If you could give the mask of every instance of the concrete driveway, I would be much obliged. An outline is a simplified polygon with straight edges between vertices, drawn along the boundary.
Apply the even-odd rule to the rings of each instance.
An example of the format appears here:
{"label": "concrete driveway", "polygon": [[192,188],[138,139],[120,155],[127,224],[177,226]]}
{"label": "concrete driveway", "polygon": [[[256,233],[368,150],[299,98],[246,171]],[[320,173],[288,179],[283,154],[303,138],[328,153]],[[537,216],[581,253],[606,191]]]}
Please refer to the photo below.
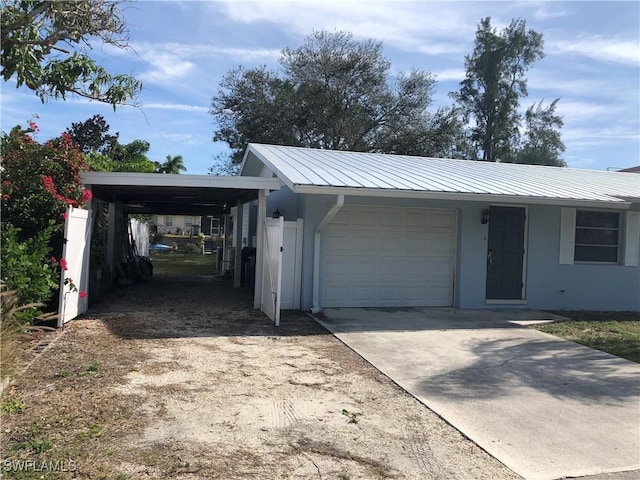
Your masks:
{"label": "concrete driveway", "polygon": [[527,322],[551,318],[549,313],[530,311],[466,311],[451,309],[326,309],[318,320],[341,340],[402,387],[515,472],[527,479],[554,479],[640,469],[640,365],[539,332],[526,326]]}

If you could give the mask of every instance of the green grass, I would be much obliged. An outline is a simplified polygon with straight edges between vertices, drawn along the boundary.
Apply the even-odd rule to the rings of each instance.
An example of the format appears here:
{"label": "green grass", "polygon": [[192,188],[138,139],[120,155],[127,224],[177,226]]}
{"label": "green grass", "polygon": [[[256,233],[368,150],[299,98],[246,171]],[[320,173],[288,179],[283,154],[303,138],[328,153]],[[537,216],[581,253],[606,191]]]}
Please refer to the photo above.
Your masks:
{"label": "green grass", "polygon": [[205,255],[169,252],[152,252],[151,257],[154,269],[154,275],[213,275],[217,273],[216,268],[216,254]]}
{"label": "green grass", "polygon": [[19,413],[23,411],[27,406],[19,400],[14,398],[8,398],[3,400],[0,406],[0,411],[8,413]]}
{"label": "green grass", "polygon": [[596,349],[639,363],[640,363],[640,313],[628,312],[556,312],[573,320],[568,321],[537,325],[538,330]]}

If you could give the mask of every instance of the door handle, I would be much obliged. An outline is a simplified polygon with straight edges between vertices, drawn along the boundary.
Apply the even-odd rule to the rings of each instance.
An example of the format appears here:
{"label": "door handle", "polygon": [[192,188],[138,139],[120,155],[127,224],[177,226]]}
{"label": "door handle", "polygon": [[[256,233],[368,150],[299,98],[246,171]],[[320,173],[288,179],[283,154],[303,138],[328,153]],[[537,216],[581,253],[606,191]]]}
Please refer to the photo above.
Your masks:
{"label": "door handle", "polygon": [[491,268],[493,259],[492,258],[492,251],[493,250],[489,249],[487,257],[488,265],[489,268]]}

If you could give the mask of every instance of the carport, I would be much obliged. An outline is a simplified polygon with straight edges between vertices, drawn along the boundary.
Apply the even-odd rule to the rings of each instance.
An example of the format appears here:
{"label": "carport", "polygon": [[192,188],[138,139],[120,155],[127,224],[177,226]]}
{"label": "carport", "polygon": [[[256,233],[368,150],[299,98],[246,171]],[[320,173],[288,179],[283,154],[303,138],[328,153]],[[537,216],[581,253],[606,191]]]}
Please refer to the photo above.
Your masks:
{"label": "carport", "polygon": [[[282,182],[276,178],[240,176],[180,175],[110,172],[85,172],[81,177],[84,187],[92,191],[93,198],[86,210],[70,209],[65,230],[65,258],[73,258],[66,276],[74,279],[80,290],[87,290],[89,279],[89,257],[91,241],[91,226],[97,212],[91,207],[98,201],[106,202],[108,206],[108,227],[105,256],[110,277],[106,282],[113,282],[117,263],[122,257],[124,240],[127,235],[126,222],[129,214],[158,214],[222,216],[227,221],[232,208],[257,199],[257,224],[265,223],[266,213],[266,199],[271,191],[280,189]],[[62,288],[59,326],[87,310],[88,301],[76,292],[69,292]],[[256,232],[256,260],[254,308],[265,308],[262,304],[264,237],[265,228],[257,227]],[[234,287],[240,287],[241,249],[236,247],[234,269]],[[237,240],[241,234],[243,208],[237,208],[233,236]]]}

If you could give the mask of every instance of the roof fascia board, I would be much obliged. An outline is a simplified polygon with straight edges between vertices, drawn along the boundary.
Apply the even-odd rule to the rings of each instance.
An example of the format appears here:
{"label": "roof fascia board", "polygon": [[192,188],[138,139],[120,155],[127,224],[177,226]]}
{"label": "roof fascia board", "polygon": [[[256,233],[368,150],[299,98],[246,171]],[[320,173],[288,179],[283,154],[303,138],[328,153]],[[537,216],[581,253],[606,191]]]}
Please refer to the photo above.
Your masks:
{"label": "roof fascia board", "polygon": [[[273,163],[269,161],[267,157],[261,153],[250,143],[247,148],[247,152],[245,154],[245,160],[248,158],[249,152],[254,155],[257,159],[270,168],[282,182],[286,185],[292,190],[294,189],[294,185],[288,177],[284,175],[282,171],[275,167]],[[254,144],[257,146],[260,144]],[[244,161],[243,164],[244,167]]]}
{"label": "roof fascia board", "polygon": [[246,148],[244,153],[243,158],[238,169],[238,170],[237,174],[241,176],[243,173],[244,169],[249,157],[251,143],[249,143]]}
{"label": "roof fascia board", "polygon": [[540,197],[521,195],[476,194],[470,193],[441,192],[394,190],[330,187],[303,185],[294,185],[292,189],[295,193],[334,195],[365,196],[378,197],[442,200],[469,201],[489,203],[521,203],[583,207],[622,209],[628,209],[632,203],[621,200],[616,200],[612,196],[611,200],[596,200]]}
{"label": "roof fascia board", "polygon": [[268,190],[279,190],[283,183],[277,178],[238,176],[190,175],[174,175],[133,173],[123,172],[86,172],[81,174],[81,179],[84,185],[142,186],[175,187],[193,187],[239,189]]}

